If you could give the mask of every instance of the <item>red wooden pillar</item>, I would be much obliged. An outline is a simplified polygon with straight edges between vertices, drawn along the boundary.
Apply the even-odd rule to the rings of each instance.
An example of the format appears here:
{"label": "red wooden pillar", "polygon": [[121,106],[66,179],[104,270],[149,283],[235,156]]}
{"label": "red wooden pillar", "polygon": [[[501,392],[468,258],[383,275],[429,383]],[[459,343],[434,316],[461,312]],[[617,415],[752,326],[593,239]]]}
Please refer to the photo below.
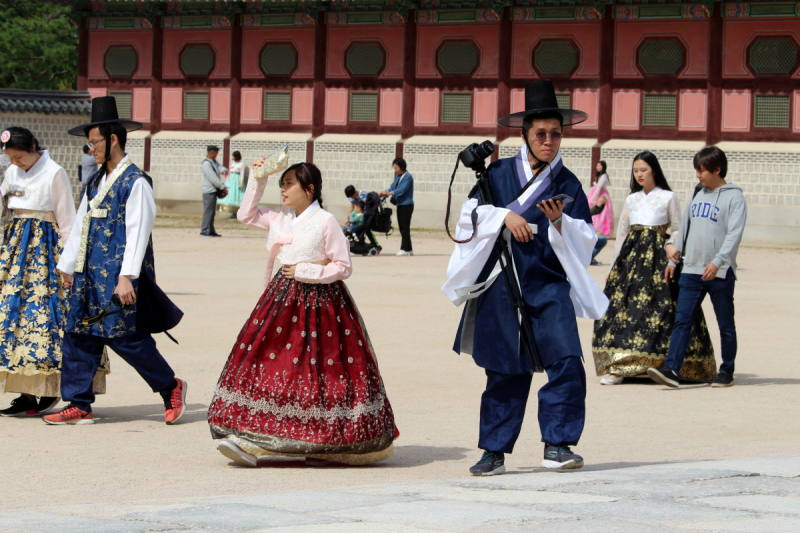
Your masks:
{"label": "red wooden pillar", "polygon": [[591,157],[590,180],[594,173],[595,166],[601,158],[602,145],[612,139],[613,101],[613,92],[614,80],[613,76],[615,56],[614,44],[615,38],[615,23],[613,17],[613,6],[607,4],[601,26],[600,63],[598,126],[598,143],[592,148]]}
{"label": "red wooden pillar", "polygon": [[[416,12],[410,9],[406,16],[406,21],[404,31],[404,55],[402,101],[402,115],[401,138],[404,140],[413,137],[415,134],[414,120],[415,114],[416,92],[416,57],[417,37]],[[396,151],[401,154],[403,149],[402,145],[398,144]]]}
{"label": "red wooden pillar", "polygon": [[600,64],[598,124],[598,141],[601,145],[612,138],[613,100],[613,78],[615,55],[614,47],[615,35],[615,23],[613,17],[613,6],[608,4],[605,8],[605,13],[601,23]]}
{"label": "red wooden pillar", "polygon": [[79,18],[79,42],[78,51],[79,55],[78,62],[77,90],[82,91],[86,91],[88,87],[89,46],[89,35],[88,22],[86,17]]}
{"label": "red wooden pillar", "polygon": [[[511,65],[513,53],[513,33],[512,8],[508,7],[501,12],[501,25],[499,51],[498,107],[497,110],[498,117],[502,117],[511,113],[511,99],[510,95]],[[498,145],[512,134],[518,132],[505,127],[497,126],[496,140]],[[496,161],[501,153],[498,147],[492,156],[492,161]]]}
{"label": "red wooden pillar", "polygon": [[723,36],[724,22],[721,5],[712,7],[715,11],[711,17],[709,27],[710,46],[709,51],[709,69],[707,103],[706,132],[706,144],[710,146],[720,142],[721,138],[722,106],[722,95],[721,88],[722,84],[723,52],[724,40]]}
{"label": "red wooden pillar", "polygon": [[327,47],[327,39],[326,14],[323,12],[318,15],[318,19],[315,26],[314,61],[314,85],[312,135],[312,140],[307,143],[307,154],[306,158],[308,162],[313,162],[313,157],[314,149],[313,144],[314,140],[324,134],[325,130],[325,114],[326,92],[325,76]]}
{"label": "red wooden pillar", "polygon": [[157,17],[154,24],[153,35],[153,42],[151,62],[152,68],[151,93],[151,102],[150,135],[145,139],[144,154],[144,164],[146,173],[150,171],[151,155],[151,137],[162,130],[162,97],[163,75],[163,26],[161,17]]}
{"label": "red wooden pillar", "polygon": [[231,91],[230,128],[230,135],[231,137],[241,132],[241,97],[242,75],[242,67],[243,29],[241,15],[237,15],[234,20],[231,39],[232,44],[231,69],[232,78],[230,87]]}

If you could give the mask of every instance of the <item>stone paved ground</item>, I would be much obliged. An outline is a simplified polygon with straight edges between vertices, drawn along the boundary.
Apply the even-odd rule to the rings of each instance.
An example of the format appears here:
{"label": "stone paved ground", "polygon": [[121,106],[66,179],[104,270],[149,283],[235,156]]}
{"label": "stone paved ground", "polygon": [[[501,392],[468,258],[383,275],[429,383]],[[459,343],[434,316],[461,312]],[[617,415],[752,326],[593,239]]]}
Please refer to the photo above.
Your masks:
{"label": "stone paved ground", "polygon": [[[217,380],[235,338],[257,301],[264,275],[266,234],[222,219],[218,225],[222,240],[199,237],[199,218],[159,217],[154,234],[158,280],[187,315],[174,333],[180,346],[157,334],[157,344],[180,377],[188,380],[188,412],[179,425],[165,426],[161,401],[129,366],[112,353],[107,394],[97,397],[94,426],[50,427],[35,419],[0,418],[0,531],[84,532],[206,530],[244,531],[283,527],[285,531],[417,531],[422,530],[549,531],[663,531],[669,527],[708,527],[712,531],[797,531],[799,461],[779,456],[800,456],[800,382],[798,310],[800,249],[741,248],[736,296],[739,352],[735,387],[719,390],[700,383],[673,390],[639,378],[611,388],[599,385],[591,354],[592,321],[578,321],[588,379],[586,428],[576,451],[586,458],[587,467],[580,472],[557,474],[535,471],[542,458],[535,393],[529,397],[528,414],[513,454],[506,459],[509,474],[495,479],[472,479],[466,471],[481,456],[476,447],[479,404],[486,376],[471,360],[450,351],[460,312],[439,292],[452,246],[439,232],[414,232],[415,257],[395,257],[400,236],[379,237],[386,251],[376,258],[354,257],[354,275],[346,282],[365,319],[401,434],[391,459],[370,467],[313,469],[296,462],[256,469],[237,468],[215,450],[205,417]],[[589,269],[599,284],[606,276],[613,240],[599,258],[607,265]],[[704,307],[719,360],[719,337],[712,309]],[[0,395],[0,408],[5,408],[15,395]],[[715,465],[698,461],[731,460]],[[535,388],[546,379],[537,374]]]}
{"label": "stone paved ground", "polygon": [[672,532],[794,532],[800,530],[800,456],[647,465],[635,467],[555,472],[540,469],[492,477],[348,487],[337,490],[242,494],[210,498],[76,505],[56,510],[0,512],[0,531],[11,533],[34,532],[38,533],[253,532],[286,533],[424,533],[460,531],[495,532],[579,533],[605,531],[647,533]]}

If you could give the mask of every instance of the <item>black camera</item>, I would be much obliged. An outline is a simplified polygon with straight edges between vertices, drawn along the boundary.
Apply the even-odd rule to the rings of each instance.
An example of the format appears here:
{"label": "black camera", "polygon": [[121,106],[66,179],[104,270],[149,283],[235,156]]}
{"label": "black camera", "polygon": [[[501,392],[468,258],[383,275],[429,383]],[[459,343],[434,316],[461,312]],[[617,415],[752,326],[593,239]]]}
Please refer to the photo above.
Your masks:
{"label": "black camera", "polygon": [[459,160],[468,168],[476,172],[480,172],[486,170],[485,159],[492,155],[495,151],[495,147],[491,141],[486,140],[480,144],[474,143],[465,148],[459,155]]}

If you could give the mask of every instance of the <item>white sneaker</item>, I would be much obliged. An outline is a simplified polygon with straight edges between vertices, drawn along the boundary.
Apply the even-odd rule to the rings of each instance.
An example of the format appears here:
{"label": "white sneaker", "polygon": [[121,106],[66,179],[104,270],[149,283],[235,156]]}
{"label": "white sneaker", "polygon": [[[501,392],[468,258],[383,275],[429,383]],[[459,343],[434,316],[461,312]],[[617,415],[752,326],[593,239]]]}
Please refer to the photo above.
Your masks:
{"label": "white sneaker", "polygon": [[623,375],[614,377],[610,374],[602,378],[599,382],[603,385],[617,385],[622,383],[624,379]]}
{"label": "white sneaker", "polygon": [[257,466],[257,458],[253,455],[246,452],[229,439],[222,439],[217,443],[218,451],[225,457],[235,462],[244,466],[255,467]]}
{"label": "white sneaker", "polygon": [[414,255],[413,251],[407,251],[401,250],[395,254],[397,255],[395,256],[412,256]]}

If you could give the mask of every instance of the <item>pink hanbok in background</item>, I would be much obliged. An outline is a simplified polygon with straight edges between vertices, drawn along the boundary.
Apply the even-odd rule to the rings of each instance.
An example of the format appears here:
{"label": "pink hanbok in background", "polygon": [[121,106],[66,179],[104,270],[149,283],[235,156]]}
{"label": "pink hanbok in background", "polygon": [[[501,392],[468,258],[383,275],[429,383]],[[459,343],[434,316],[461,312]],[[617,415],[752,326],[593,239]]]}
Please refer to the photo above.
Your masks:
{"label": "pink hanbok in background", "polygon": [[593,226],[598,235],[604,235],[610,238],[614,225],[614,216],[613,207],[610,195],[607,188],[610,181],[607,174],[603,173],[596,181],[588,196],[590,207],[594,207],[603,195],[608,199],[601,213],[593,216]]}

